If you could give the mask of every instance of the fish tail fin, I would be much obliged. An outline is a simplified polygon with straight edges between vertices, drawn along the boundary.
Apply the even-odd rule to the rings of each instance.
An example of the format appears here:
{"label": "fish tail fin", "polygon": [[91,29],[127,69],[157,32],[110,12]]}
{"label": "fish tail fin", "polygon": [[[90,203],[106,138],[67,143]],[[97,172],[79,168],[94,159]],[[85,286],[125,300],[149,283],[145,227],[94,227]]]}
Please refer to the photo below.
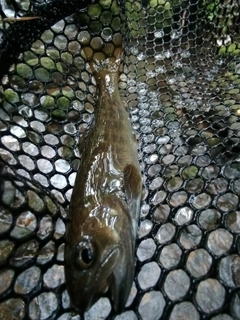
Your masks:
{"label": "fish tail fin", "polygon": [[84,52],[86,57],[88,61],[94,76],[96,80],[97,79],[101,73],[107,74],[108,73],[119,73],[119,71],[122,59],[122,47],[113,48],[115,46],[111,43],[106,43],[102,49],[102,51],[92,52],[92,49],[88,48],[84,48]]}

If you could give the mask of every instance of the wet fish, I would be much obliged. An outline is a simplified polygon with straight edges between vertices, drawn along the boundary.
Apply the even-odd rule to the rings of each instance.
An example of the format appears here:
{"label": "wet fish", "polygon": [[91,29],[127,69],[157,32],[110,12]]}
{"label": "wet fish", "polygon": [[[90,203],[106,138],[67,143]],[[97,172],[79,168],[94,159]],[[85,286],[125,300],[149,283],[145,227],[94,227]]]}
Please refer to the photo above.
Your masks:
{"label": "wet fish", "polygon": [[85,143],[80,166],[77,175],[70,204],[66,234],[65,267],[66,282],[71,301],[76,310],[81,313],[86,311],[103,295],[109,296],[117,313],[122,311],[126,303],[133,282],[135,265],[135,245],[139,216],[142,187],[141,173],[138,160],[136,139],[133,134],[128,112],[121,100],[118,89],[119,71],[121,60],[120,55],[115,58],[109,58],[102,61],[101,57],[89,63],[91,67],[97,83],[98,91],[98,101],[95,114],[95,119]]}

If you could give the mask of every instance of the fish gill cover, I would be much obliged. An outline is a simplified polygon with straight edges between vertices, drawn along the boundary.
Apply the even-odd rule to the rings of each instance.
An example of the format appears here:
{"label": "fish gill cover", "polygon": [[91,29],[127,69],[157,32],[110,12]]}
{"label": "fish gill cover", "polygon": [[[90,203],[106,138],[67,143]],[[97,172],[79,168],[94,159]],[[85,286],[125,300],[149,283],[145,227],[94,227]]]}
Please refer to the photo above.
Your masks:
{"label": "fish gill cover", "polygon": [[[77,146],[87,132],[94,115],[96,98],[96,84],[82,48],[88,44],[90,53],[103,48],[105,43],[114,51],[121,35],[123,36],[124,54],[119,83],[120,94],[128,106],[133,129],[137,135],[144,186],[136,254],[135,280],[124,313],[116,316],[108,299],[103,297],[85,314],[84,319],[196,319],[227,320],[240,318],[240,212],[239,207],[240,185],[239,139],[240,133],[240,33],[239,2],[234,0],[171,0],[82,1],[1,1],[0,29],[0,156],[1,160],[0,195],[0,319],[81,319],[70,306],[64,275],[64,236],[69,202],[81,156]],[[9,22],[5,17],[40,16],[36,20]]]}

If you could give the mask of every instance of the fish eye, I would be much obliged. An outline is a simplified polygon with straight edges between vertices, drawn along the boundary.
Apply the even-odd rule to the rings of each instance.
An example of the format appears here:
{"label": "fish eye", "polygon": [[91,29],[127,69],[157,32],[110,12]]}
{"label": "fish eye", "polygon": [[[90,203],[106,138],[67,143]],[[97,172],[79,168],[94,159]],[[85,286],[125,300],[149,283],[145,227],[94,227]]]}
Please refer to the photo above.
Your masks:
{"label": "fish eye", "polygon": [[90,268],[95,258],[95,249],[90,241],[84,241],[79,243],[76,249],[76,262],[79,267],[83,269],[87,269]]}

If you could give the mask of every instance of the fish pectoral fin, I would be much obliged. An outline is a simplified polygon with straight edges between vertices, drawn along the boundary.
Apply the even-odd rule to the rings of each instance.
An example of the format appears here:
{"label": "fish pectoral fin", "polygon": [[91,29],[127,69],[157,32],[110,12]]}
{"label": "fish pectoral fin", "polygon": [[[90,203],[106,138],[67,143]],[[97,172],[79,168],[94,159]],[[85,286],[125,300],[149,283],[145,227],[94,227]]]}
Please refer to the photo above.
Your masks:
{"label": "fish pectoral fin", "polygon": [[135,166],[130,164],[131,165],[127,165],[124,169],[124,187],[127,200],[128,204],[130,204],[130,205],[134,202],[140,197],[141,197],[142,189],[142,182],[141,175],[139,171]]}

